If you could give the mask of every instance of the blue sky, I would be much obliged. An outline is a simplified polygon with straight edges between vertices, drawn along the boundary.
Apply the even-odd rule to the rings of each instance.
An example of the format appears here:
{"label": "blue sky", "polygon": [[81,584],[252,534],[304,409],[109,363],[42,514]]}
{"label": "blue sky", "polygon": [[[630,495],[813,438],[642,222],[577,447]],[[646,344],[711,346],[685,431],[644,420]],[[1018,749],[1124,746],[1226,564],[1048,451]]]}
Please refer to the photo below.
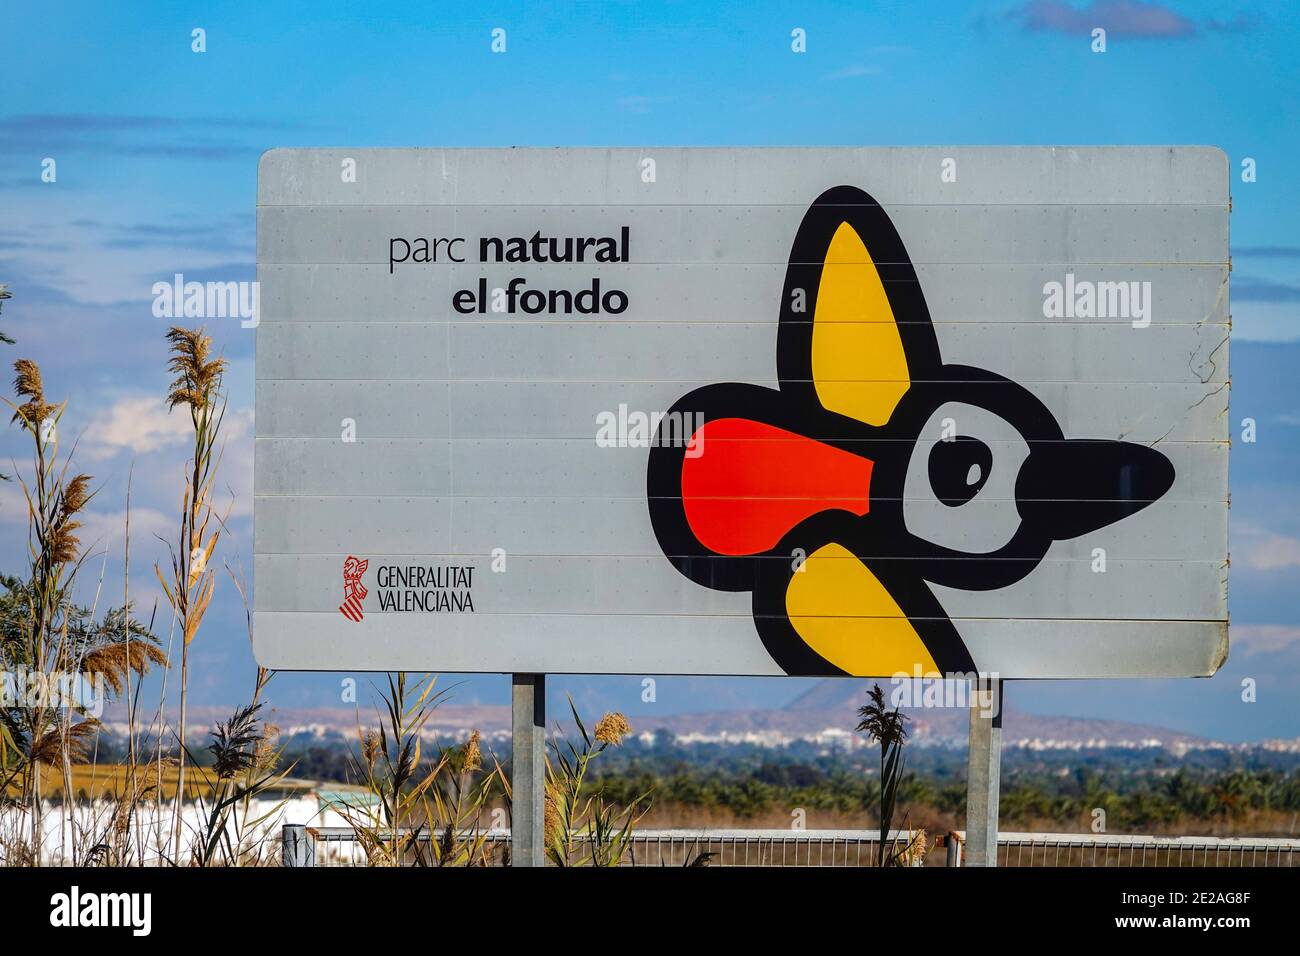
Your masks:
{"label": "blue sky", "polygon": [[[153,601],[152,562],[166,555],[155,534],[171,534],[183,449],[183,423],[164,414],[166,320],[152,317],[150,286],[178,271],[195,280],[253,278],[256,157],[271,146],[1122,144],[1209,144],[1223,147],[1233,163],[1233,418],[1256,417],[1260,441],[1233,450],[1232,657],[1211,681],[1038,683],[1014,686],[1013,701],[1026,710],[1144,720],[1240,740],[1300,733],[1300,600],[1294,587],[1300,567],[1300,385],[1300,239],[1294,232],[1300,185],[1289,166],[1300,151],[1298,128],[1300,17],[1283,4],[1085,2],[929,3],[885,3],[268,4],[32,4],[7,11],[0,69],[0,277],[14,292],[0,323],[20,343],[2,354],[39,360],[51,395],[71,400],[67,424],[85,435],[78,454],[102,487],[87,534],[108,556],[89,563],[81,584],[89,601],[102,565],[107,589],[121,584],[121,518],[127,475],[134,461],[132,580],[147,612]],[[252,333],[232,321],[211,329],[231,365],[228,381],[232,409],[224,479],[236,501],[224,558],[247,570],[251,563]],[[238,596],[225,580],[196,647],[195,699],[222,704],[240,698],[253,673]],[[780,704],[808,685],[801,681],[663,681],[657,705],[666,709]],[[24,557],[24,532],[14,487],[0,488],[0,567],[16,571]],[[335,680],[281,674],[272,696],[282,705],[331,704]],[[564,681],[591,704],[639,707],[636,681]],[[505,681],[483,677],[465,684],[461,698],[505,702]],[[1244,184],[1236,172],[1246,156],[1257,161],[1258,182]],[[1259,702],[1240,702],[1240,680],[1259,679]],[[0,461],[22,454],[14,433],[0,437]],[[807,32],[807,54],[792,54],[789,35],[796,26]],[[1106,53],[1090,51],[1091,26],[1108,29]],[[490,53],[490,32],[507,30],[507,54]],[[57,183],[39,178],[44,157],[57,159]],[[207,53],[191,52],[191,29],[206,30]]]}

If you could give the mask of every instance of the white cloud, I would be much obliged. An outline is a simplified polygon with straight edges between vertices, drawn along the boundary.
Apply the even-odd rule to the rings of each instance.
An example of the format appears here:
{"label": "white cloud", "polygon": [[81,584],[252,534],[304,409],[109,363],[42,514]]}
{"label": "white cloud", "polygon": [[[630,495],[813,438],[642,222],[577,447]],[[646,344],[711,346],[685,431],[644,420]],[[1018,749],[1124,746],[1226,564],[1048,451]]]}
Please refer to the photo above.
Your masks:
{"label": "white cloud", "polygon": [[155,222],[140,221],[138,208],[122,208],[122,199],[91,198],[60,187],[28,190],[29,196],[17,198],[6,212],[6,229],[25,244],[12,252],[13,274],[56,290],[82,305],[108,305],[125,302],[137,303],[142,317],[149,315],[154,281],[169,281],[176,272],[198,272],[219,267],[253,269],[253,227],[225,218],[206,217],[201,213],[182,214]]}
{"label": "white cloud", "polygon": [[27,528],[27,506],[26,499],[21,487],[17,481],[0,482],[0,523],[7,525],[16,525]]}
{"label": "white cloud", "polygon": [[103,460],[126,450],[136,455],[146,454],[171,445],[178,445],[189,439],[193,427],[188,413],[182,408],[170,413],[166,403],[154,394],[137,393],[120,396],[95,414],[84,430],[78,452],[93,460]]}
{"label": "white cloud", "polygon": [[[92,460],[104,460],[123,452],[141,456],[173,446],[187,450],[192,441],[193,427],[188,411],[182,407],[170,412],[165,401],[151,393],[131,393],[119,396],[95,413],[80,435],[77,454]],[[229,408],[222,425],[222,435],[232,448],[252,434],[253,408]],[[251,457],[251,442],[246,456],[240,451],[239,456]]]}
{"label": "white cloud", "polygon": [[1300,627],[1275,625],[1230,625],[1230,647],[1243,649],[1247,655],[1279,650],[1292,644],[1300,643]]}
{"label": "white cloud", "polygon": [[[144,554],[158,549],[157,535],[170,542],[179,523],[180,487],[186,473],[182,463],[190,450],[192,426],[188,413],[181,408],[169,415],[165,404],[153,395],[127,394],[113,400],[94,415],[79,438],[73,462],[103,461],[125,451],[133,458],[159,452],[147,463],[136,462],[131,520],[132,552]],[[253,482],[253,408],[228,408],[222,426],[222,457],[219,463],[213,504],[219,517],[251,517]],[[79,537],[84,546],[121,552],[124,534],[126,469],[110,469],[106,479],[98,467],[90,467],[97,493],[86,508]],[[25,529],[27,525],[27,506],[18,481],[0,483],[0,524]]]}
{"label": "white cloud", "polygon": [[[160,548],[159,537],[166,541],[177,537],[180,515],[170,516],[157,509],[133,505],[130,511],[130,528],[133,563],[137,554],[151,554]],[[107,550],[121,552],[124,544],[127,510],[95,511],[93,499],[82,517],[83,527],[77,532],[83,547],[93,547],[96,552]]]}
{"label": "white cloud", "polygon": [[1234,556],[1238,562],[1253,570],[1272,571],[1296,567],[1300,567],[1300,538],[1276,534],[1251,526],[1245,526],[1238,530],[1245,542]]}
{"label": "white cloud", "polygon": [[1267,302],[1246,300],[1241,302],[1234,301],[1232,309],[1232,336],[1235,341],[1292,342],[1300,340],[1300,324],[1297,320],[1297,307],[1295,302]]}

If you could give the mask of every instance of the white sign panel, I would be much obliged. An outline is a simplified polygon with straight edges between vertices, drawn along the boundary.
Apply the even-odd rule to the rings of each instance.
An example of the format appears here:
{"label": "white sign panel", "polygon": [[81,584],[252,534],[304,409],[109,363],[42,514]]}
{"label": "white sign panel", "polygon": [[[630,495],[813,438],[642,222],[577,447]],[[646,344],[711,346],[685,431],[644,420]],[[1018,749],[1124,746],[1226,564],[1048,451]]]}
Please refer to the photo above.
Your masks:
{"label": "white sign panel", "polygon": [[1211,148],[271,150],[259,166],[254,648],[260,662],[274,668],[667,674],[996,674],[1006,678],[1210,675],[1227,655],[1228,168],[1224,154]]}

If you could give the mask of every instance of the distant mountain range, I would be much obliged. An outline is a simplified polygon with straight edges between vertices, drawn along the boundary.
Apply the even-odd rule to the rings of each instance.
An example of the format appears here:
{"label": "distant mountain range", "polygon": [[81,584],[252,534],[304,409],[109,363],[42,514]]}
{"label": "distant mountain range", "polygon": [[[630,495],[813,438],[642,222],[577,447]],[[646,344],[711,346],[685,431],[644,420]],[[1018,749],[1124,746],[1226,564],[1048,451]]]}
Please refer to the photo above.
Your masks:
{"label": "distant mountain range", "polygon": [[[682,742],[725,742],[777,746],[803,741],[847,747],[865,744],[856,732],[857,710],[864,700],[868,681],[838,679],[822,681],[782,708],[738,709],[658,714],[649,705],[627,715],[635,733],[649,735],[665,730]],[[1136,722],[1030,714],[1007,706],[1003,716],[1003,746],[1049,750],[1164,748],[1176,754],[1191,751],[1234,747],[1214,739]],[[378,715],[370,708],[320,707],[276,710],[266,716],[286,735],[356,740],[358,716],[364,726],[374,726]],[[443,704],[436,709],[427,729],[440,737],[459,738],[477,730],[490,740],[508,740],[510,729],[510,708],[501,705]],[[905,707],[912,745],[965,748],[970,716],[965,700],[953,706]],[[204,730],[229,714],[214,708],[196,708],[190,720],[191,729]],[[1267,749],[1300,752],[1300,740],[1280,740],[1253,744]],[[551,724],[567,732],[572,721],[566,709],[553,706]]]}

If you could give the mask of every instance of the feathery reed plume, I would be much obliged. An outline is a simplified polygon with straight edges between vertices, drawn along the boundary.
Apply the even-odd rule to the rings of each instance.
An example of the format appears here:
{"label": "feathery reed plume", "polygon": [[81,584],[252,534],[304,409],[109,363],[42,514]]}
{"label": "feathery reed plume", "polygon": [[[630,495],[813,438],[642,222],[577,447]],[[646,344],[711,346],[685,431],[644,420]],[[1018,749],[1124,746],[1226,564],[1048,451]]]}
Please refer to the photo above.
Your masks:
{"label": "feathery reed plume", "polygon": [[212,342],[202,328],[192,329],[172,327],[166,335],[173,354],[168,367],[176,376],[170,387],[168,398],[169,410],[181,405],[188,405],[193,413],[197,413],[209,407],[220,388],[222,376],[227,364],[224,358],[211,358]]}
{"label": "feathery reed plume", "polygon": [[57,564],[66,564],[76,560],[80,550],[80,543],[75,532],[82,527],[82,522],[76,520],[76,516],[94,494],[87,489],[92,477],[85,474],[78,474],[65,484],[57,497],[57,509],[47,537],[47,544],[50,561]]}
{"label": "feathery reed plume", "polygon": [[259,772],[268,772],[275,769],[278,765],[281,754],[277,747],[280,731],[280,726],[264,720],[262,734],[256,745],[252,767]]}
{"label": "feathery reed plume", "polygon": [[66,733],[61,727],[51,727],[33,741],[30,752],[32,760],[52,765],[62,761],[63,748],[67,747],[74,758],[80,760],[85,759],[94,734],[100,726],[99,722],[91,717],[71,725]]}
{"label": "feathery reed plume", "polygon": [[365,732],[362,743],[362,756],[367,767],[373,770],[380,750],[381,743],[379,731],[370,730]]}
{"label": "feathery reed plume", "polygon": [[257,714],[262,704],[254,704],[240,708],[226,723],[218,722],[212,734],[213,741],[207,748],[214,756],[214,768],[219,778],[228,779],[254,766],[257,755],[257,747],[263,739],[257,728]]}
{"label": "feathery reed plume", "polygon": [[[193,447],[184,487],[179,539],[173,549],[170,580],[156,564],[155,572],[165,592],[182,635],[177,737],[179,742],[178,792],[173,821],[174,856],[179,858],[181,841],[181,810],[184,788],[186,753],[185,743],[189,673],[189,645],[195,638],[215,591],[216,578],[209,566],[225,520],[214,512],[211,501],[220,455],[216,447],[225,409],[221,388],[226,360],[212,356],[212,342],[203,329],[172,328],[166,333],[171,355],[167,368],[175,375],[167,396],[169,411],[181,406],[188,407],[193,428]],[[209,534],[209,524],[216,524]]]}
{"label": "feathery reed plume", "polygon": [[29,359],[19,359],[14,364],[16,374],[14,388],[16,395],[27,400],[23,405],[15,405],[15,412],[11,422],[21,421],[29,429],[38,428],[58,407],[46,402],[41,373],[37,363]]}
{"label": "feathery reed plume", "polygon": [[44,398],[43,382],[39,367],[32,359],[19,359],[14,364],[16,375],[14,388],[17,395],[23,398],[34,398],[42,402]]}
{"label": "feathery reed plume", "polygon": [[482,758],[480,745],[481,734],[478,730],[474,730],[463,748],[459,768],[462,773],[472,773],[482,769]]}
{"label": "feathery reed plume", "polygon": [[926,856],[930,848],[930,843],[927,831],[923,828],[918,828],[912,838],[900,853],[899,858],[900,865],[911,867],[925,866]]}
{"label": "feathery reed plume", "polygon": [[612,712],[604,715],[595,725],[594,736],[597,741],[614,746],[620,745],[625,737],[631,733],[631,729],[624,715],[618,712]]}
{"label": "feathery reed plume", "polygon": [[152,643],[128,638],[102,644],[87,651],[82,659],[81,671],[85,675],[102,679],[115,695],[121,695],[132,671],[142,677],[152,665],[163,665],[167,659],[165,653]]}
{"label": "feathery reed plume", "polygon": [[543,837],[544,845],[548,848],[555,844],[560,835],[561,817],[555,790],[548,787],[544,793],[543,816]]}

